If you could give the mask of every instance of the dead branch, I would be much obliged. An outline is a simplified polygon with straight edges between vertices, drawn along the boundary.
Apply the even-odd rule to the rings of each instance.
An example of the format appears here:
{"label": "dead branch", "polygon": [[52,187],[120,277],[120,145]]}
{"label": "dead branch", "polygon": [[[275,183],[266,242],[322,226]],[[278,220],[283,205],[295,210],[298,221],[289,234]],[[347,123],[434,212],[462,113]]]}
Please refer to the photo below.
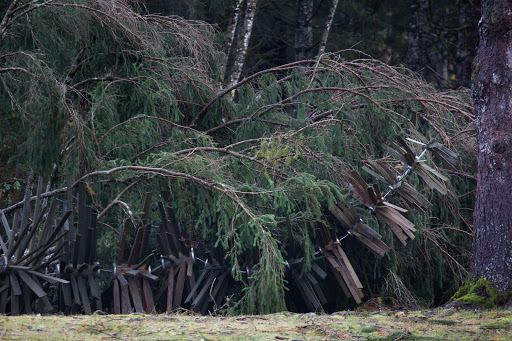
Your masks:
{"label": "dead branch", "polygon": [[1,22],[0,23],[0,44],[1,44],[7,33],[7,28],[10,21],[15,12],[19,10],[16,7],[19,1],[20,0],[14,0],[8,8]]}
{"label": "dead branch", "polygon": [[120,204],[120,198],[131,188],[138,183],[138,181],[134,181],[124,188],[109,205],[98,214],[97,219],[98,220],[100,220],[111,208],[117,204]]}

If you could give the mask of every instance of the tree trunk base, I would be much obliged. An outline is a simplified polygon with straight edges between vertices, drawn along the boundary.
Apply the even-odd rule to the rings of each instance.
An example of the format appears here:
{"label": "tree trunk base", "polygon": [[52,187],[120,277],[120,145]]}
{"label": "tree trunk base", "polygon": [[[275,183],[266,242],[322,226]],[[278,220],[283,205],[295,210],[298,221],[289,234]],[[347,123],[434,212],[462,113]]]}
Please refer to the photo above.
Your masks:
{"label": "tree trunk base", "polygon": [[492,286],[491,282],[482,277],[475,279],[469,279],[464,283],[450,300],[450,302],[445,306],[450,307],[470,309],[481,308],[491,308],[502,307],[508,309],[512,309],[512,292],[510,291],[500,292],[497,287]]}

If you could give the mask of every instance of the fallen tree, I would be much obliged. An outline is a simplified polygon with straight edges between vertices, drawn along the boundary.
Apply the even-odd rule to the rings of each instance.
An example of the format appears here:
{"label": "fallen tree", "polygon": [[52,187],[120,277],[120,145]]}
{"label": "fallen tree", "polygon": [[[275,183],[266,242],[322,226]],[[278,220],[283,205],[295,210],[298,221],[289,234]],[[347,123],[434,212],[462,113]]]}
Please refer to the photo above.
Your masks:
{"label": "fallen tree", "polygon": [[[12,9],[4,15],[5,29],[0,48],[4,62],[2,103],[7,116],[0,128],[16,131],[1,141],[15,146],[11,161],[52,179],[55,189],[40,193],[40,198],[66,192],[65,174],[72,174],[71,188],[85,182],[93,208],[100,213],[98,223],[118,231],[127,216],[135,220],[141,216],[140,199],[147,192],[167,192],[179,222],[205,254],[215,249],[241,288],[234,307],[245,312],[268,312],[286,309],[287,261],[301,259],[299,277],[310,271],[318,258],[317,247],[327,248],[318,232],[326,227],[333,240],[342,239],[343,253],[333,246],[341,257],[351,259],[353,272],[363,276],[361,280],[353,278],[354,292],[365,290],[377,296],[389,271],[402,277],[402,281],[428,300],[437,300],[436,291],[452,292],[464,276],[470,244],[470,215],[463,210],[471,208],[474,170],[473,115],[466,91],[440,93],[405,70],[370,59],[344,61],[341,54],[322,55],[321,59],[301,61],[259,72],[217,93],[216,79],[220,58],[212,42],[213,30],[204,23],[136,14],[125,1],[61,2],[36,2],[12,1]],[[407,166],[389,156],[381,145],[407,135],[412,128],[425,135],[437,135],[442,145],[461,154],[462,161],[443,198],[411,177],[415,190],[439,204],[407,217],[418,229],[415,241],[404,247],[395,245],[392,234],[352,196],[348,172],[360,169],[371,160],[381,161],[399,176]],[[382,260],[368,259],[355,240],[340,223],[334,222],[330,211],[337,204],[348,206],[392,249]],[[110,263],[119,244],[107,227],[98,236],[105,263]],[[4,215],[24,205],[20,202],[3,209]],[[360,301],[362,295],[352,292],[348,296]],[[335,309],[341,303],[331,302],[326,309]],[[235,99],[227,95],[236,89]],[[162,237],[152,228],[154,238]],[[404,205],[399,197],[394,204]],[[419,156],[420,145],[413,152]],[[461,249],[447,251],[454,245]],[[48,35],[50,26],[56,31]]]}

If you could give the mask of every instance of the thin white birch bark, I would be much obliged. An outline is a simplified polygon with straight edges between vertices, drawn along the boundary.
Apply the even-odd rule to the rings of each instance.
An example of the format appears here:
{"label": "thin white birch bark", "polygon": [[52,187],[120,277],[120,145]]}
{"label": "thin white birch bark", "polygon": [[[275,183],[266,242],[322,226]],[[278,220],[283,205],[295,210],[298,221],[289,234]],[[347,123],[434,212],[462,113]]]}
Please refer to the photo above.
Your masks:
{"label": "thin white birch bark", "polygon": [[[240,77],[245,62],[248,49],[254,21],[258,0],[247,0],[247,4],[245,14],[243,29],[241,35],[241,39],[242,41],[238,44],[234,64],[231,73],[230,79],[228,85],[229,87],[237,83]],[[234,89],[231,94],[234,98],[236,88]]]}
{"label": "thin white birch bark", "polygon": [[224,51],[225,53],[223,62],[221,68],[221,82],[224,83],[225,76],[227,65],[231,51],[232,46],[234,41],[236,29],[239,21],[241,7],[244,0],[237,0],[235,6],[231,24],[228,28],[227,37],[225,41]]}
{"label": "thin white birch bark", "polygon": [[332,4],[327,17],[326,23],[320,43],[318,54],[318,56],[321,56],[325,51],[326,46],[330,29],[332,25],[333,20],[338,4],[338,0],[332,0]]}

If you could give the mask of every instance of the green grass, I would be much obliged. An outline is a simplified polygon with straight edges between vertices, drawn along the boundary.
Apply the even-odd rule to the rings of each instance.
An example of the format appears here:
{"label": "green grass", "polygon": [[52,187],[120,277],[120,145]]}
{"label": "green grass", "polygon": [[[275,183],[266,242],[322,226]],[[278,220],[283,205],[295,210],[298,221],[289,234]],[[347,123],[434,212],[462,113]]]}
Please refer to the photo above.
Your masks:
{"label": "green grass", "polygon": [[56,315],[42,316],[37,315],[12,317],[8,316],[0,316],[0,340],[48,340],[53,341],[77,339],[84,340],[126,339],[131,340],[160,340],[164,339],[181,340],[349,340],[470,340],[477,338],[484,340],[512,340],[512,311],[500,310],[474,311],[458,310],[450,313],[450,320],[444,319],[447,309],[429,310],[402,312],[378,311],[371,314],[353,312],[328,315],[282,313],[257,316],[244,316],[228,317],[198,316],[189,314],[149,315],[134,314],[124,315],[60,316]]}

